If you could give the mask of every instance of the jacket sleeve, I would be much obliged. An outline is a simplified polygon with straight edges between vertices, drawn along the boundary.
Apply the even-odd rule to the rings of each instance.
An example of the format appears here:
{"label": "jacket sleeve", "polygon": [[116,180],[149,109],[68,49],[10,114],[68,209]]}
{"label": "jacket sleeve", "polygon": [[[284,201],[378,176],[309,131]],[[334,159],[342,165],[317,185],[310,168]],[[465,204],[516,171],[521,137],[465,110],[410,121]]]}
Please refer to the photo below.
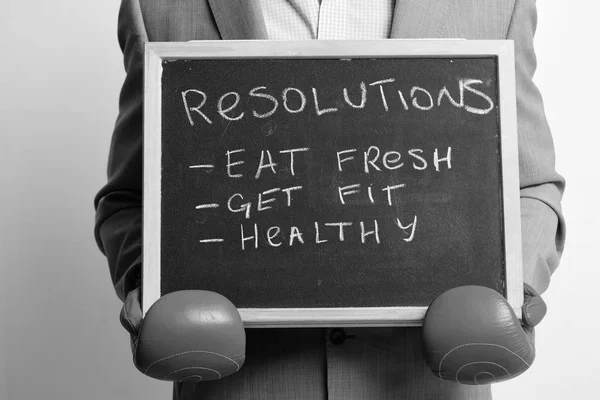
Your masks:
{"label": "jacket sleeve", "polygon": [[522,239],[524,280],[541,293],[547,289],[551,275],[557,267],[563,249],[565,237],[565,226],[560,203],[565,184],[564,179],[555,170],[555,160],[554,147],[549,127],[545,116],[543,103],[539,92],[532,79],[536,68],[536,58],[533,45],[533,40],[537,22],[537,14],[535,0],[516,0],[507,39],[513,39],[515,48],[519,155]]}
{"label": "jacket sleeve", "polygon": [[100,250],[106,255],[114,287],[120,299],[124,300],[128,292],[141,284],[142,221],[142,154],[143,124],[143,77],[144,43],[147,39],[138,0],[122,0],[118,21],[118,39],[124,58],[126,77],[119,97],[119,113],[114,129],[110,149],[107,172],[108,182],[97,194],[94,201],[96,211],[95,228],[95,237]]}

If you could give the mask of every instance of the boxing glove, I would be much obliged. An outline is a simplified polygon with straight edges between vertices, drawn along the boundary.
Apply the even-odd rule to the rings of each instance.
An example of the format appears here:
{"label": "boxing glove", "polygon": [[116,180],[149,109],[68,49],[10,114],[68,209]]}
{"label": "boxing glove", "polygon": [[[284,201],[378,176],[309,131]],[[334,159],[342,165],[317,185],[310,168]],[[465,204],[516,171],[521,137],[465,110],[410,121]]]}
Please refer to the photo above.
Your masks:
{"label": "boxing glove", "polygon": [[522,321],[518,319],[512,308],[502,296],[492,289],[479,286],[465,286],[452,289],[441,294],[431,303],[425,316],[422,330],[425,358],[432,372],[438,377],[464,384],[485,384],[502,381],[518,376],[530,367],[535,356],[533,328],[545,316],[546,306],[542,299],[529,285],[525,285],[525,296]]}
{"label": "boxing glove", "polygon": [[238,371],[244,363],[246,338],[242,320],[235,306],[225,296],[209,291],[193,290],[179,291],[167,294],[154,303],[143,318],[140,305],[140,289],[138,288],[128,294],[121,312],[121,323],[130,332],[134,364],[141,373],[156,379],[170,381],[197,382],[219,379]]}

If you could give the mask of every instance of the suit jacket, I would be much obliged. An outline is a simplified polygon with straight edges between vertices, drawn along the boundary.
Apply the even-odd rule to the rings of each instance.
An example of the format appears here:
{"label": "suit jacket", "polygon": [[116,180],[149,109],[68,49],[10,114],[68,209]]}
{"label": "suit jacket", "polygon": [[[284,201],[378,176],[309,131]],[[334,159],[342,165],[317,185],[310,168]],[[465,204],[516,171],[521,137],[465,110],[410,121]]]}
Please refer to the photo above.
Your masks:
{"label": "suit jacket", "polygon": [[[182,399],[432,399],[483,399],[491,397],[489,386],[471,387],[437,379],[426,367],[421,352],[420,330],[416,328],[363,328],[345,330],[350,337],[342,345],[330,341],[329,329],[269,329],[247,330],[247,360],[240,372],[218,381],[174,385],[174,397]],[[113,133],[108,165],[108,182],[95,197],[96,217],[95,235],[100,248],[106,256],[117,294],[123,300],[129,291],[140,285],[142,234],[142,175],[143,43],[147,41],[167,41],[253,39],[268,39],[259,0],[122,0],[118,28],[119,42],[124,55],[126,74],[119,101],[119,113]],[[524,279],[541,293],[547,288],[551,274],[557,266],[564,242],[564,225],[560,205],[565,180],[554,170],[554,148],[540,95],[532,80],[536,66],[533,39],[536,23],[535,0],[396,0],[391,34],[392,38],[425,38],[513,39],[515,44]]]}

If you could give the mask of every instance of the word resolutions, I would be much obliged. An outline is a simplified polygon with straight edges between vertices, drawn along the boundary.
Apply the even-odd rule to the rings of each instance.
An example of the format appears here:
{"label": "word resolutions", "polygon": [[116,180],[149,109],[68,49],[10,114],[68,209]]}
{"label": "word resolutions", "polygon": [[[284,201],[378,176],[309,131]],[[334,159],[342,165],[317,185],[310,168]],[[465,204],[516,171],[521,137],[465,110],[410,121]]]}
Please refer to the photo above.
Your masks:
{"label": "word resolutions", "polygon": [[[275,114],[280,108],[291,114],[301,113],[310,110],[317,116],[337,112],[339,107],[327,107],[319,103],[319,96],[317,88],[312,87],[310,97],[313,105],[308,105],[307,95],[300,88],[288,87],[282,90],[279,99],[267,91],[267,86],[258,86],[249,90],[243,103],[249,104],[262,102],[271,107],[266,111],[260,112],[253,108],[250,112],[240,110],[241,94],[235,91],[228,92],[211,101],[203,90],[195,89],[188,89],[180,93],[189,123],[193,126],[198,119],[209,124],[213,123],[214,117],[208,115],[215,113],[228,122],[241,120],[248,114],[261,119],[268,118]],[[445,86],[433,93],[420,86],[412,86],[408,92],[409,98],[402,91],[392,86],[396,78],[387,78],[368,83],[360,82],[357,89],[356,100],[351,100],[348,88],[344,87],[339,94],[343,99],[344,104],[354,109],[364,109],[367,104],[367,87],[375,87],[380,94],[378,102],[385,111],[390,111],[386,92],[397,95],[403,110],[408,111],[410,107],[423,111],[431,110],[435,106],[440,107],[443,102],[463,109],[468,112],[478,114],[487,114],[493,109],[494,103],[488,95],[477,89],[483,82],[477,79],[458,79],[455,98],[451,95],[449,89]],[[465,102],[465,92],[485,100],[485,108],[478,108]]]}

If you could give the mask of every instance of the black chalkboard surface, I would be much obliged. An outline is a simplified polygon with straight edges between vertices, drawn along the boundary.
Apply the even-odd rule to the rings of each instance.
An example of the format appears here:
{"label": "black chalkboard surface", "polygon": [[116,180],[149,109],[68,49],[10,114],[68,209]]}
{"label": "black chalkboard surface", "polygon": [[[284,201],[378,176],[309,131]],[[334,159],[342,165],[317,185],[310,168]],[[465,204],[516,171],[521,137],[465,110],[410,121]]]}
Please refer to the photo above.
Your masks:
{"label": "black chalkboard surface", "polygon": [[[159,202],[155,204],[159,233],[156,276],[159,295],[185,289],[213,290],[224,295],[242,310],[277,310],[266,324],[326,324],[310,311],[326,310],[335,317],[335,310],[424,309],[438,294],[453,287],[469,284],[485,285],[507,296],[506,212],[506,186],[518,186],[517,180],[507,181],[505,163],[514,163],[517,156],[503,157],[504,130],[512,128],[501,123],[502,114],[499,55],[400,55],[389,57],[305,55],[301,57],[224,57],[218,49],[213,57],[162,57],[160,61],[158,136],[150,140],[160,149],[160,158],[146,160],[147,169],[160,165]],[[303,310],[304,322],[294,318],[294,310]],[[345,323],[361,323],[350,313]],[[265,316],[255,319],[265,325]]]}

